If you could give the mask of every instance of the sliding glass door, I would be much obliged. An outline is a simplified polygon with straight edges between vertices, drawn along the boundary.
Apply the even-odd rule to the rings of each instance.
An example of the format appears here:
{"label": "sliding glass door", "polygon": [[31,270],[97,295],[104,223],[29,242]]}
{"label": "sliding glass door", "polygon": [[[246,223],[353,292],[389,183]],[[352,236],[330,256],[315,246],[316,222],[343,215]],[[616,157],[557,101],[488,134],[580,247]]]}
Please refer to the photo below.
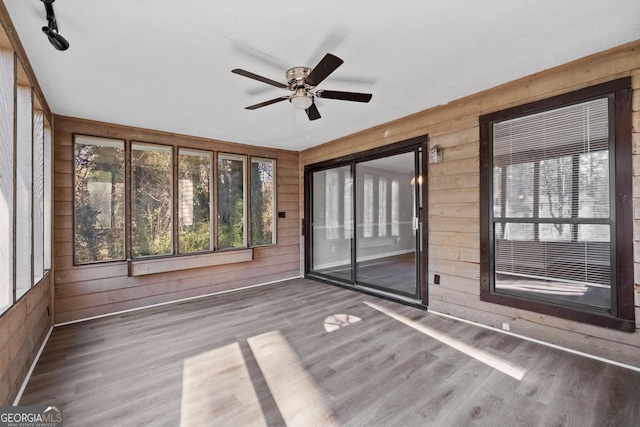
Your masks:
{"label": "sliding glass door", "polygon": [[416,183],[416,152],[411,152],[363,162],[356,165],[356,196],[355,217],[357,221],[356,246],[356,284],[381,289],[410,296],[417,297],[417,236]]}
{"label": "sliding glass door", "polygon": [[310,181],[310,199],[308,208],[310,241],[307,268],[307,274],[354,286],[420,299],[420,223],[419,218],[421,203],[421,148],[416,148],[402,153],[354,161],[312,171],[307,176]]}

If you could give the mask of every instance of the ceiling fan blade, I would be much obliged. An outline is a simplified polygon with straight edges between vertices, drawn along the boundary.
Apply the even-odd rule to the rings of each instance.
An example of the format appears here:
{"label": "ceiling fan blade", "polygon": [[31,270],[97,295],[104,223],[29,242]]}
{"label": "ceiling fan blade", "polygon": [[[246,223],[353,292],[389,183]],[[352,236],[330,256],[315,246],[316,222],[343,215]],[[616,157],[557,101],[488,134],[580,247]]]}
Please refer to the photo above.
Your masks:
{"label": "ceiling fan blade", "polygon": [[325,90],[320,90],[316,92],[316,96],[325,99],[333,99],[349,101],[362,102],[366,103],[370,101],[373,94],[350,92],[337,91]]}
{"label": "ceiling fan blade", "polygon": [[305,110],[310,121],[316,120],[321,118],[321,116],[317,107],[315,103],[313,103],[309,108]]}
{"label": "ceiling fan blade", "polygon": [[344,61],[337,57],[329,53],[327,53],[324,57],[305,79],[306,83],[311,86],[317,86],[343,63]]}
{"label": "ceiling fan blade", "polygon": [[253,110],[273,104],[279,102],[289,99],[289,96],[284,96],[273,99],[257,104],[246,107],[244,108],[248,110]]}
{"label": "ceiling fan blade", "polygon": [[289,87],[286,85],[281,83],[267,78],[250,72],[245,70],[239,69],[233,69],[232,72],[233,73],[246,77],[269,84],[276,87],[286,89]]}

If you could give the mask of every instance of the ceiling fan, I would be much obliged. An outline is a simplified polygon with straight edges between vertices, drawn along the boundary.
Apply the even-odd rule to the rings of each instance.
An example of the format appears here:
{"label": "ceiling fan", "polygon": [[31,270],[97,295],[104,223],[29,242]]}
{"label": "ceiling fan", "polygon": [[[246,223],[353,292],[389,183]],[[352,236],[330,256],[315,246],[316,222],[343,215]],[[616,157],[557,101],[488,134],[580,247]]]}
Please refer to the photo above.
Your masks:
{"label": "ceiling fan", "polygon": [[286,100],[289,100],[294,107],[306,111],[309,120],[318,120],[321,116],[314,102],[315,98],[333,99],[368,103],[372,99],[372,94],[314,89],[344,62],[333,54],[327,53],[315,68],[301,67],[293,67],[286,71],[287,85],[241,69],[233,69],[233,73],[269,84],[276,87],[289,90],[293,93],[250,106],[244,108],[253,110]]}

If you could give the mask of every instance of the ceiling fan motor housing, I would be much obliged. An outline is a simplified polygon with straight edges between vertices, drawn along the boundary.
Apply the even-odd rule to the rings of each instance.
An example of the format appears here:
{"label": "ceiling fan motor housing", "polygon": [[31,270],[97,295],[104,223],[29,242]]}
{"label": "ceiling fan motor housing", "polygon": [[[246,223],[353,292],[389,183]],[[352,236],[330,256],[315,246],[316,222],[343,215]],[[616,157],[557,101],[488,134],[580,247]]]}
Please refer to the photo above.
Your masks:
{"label": "ceiling fan motor housing", "polygon": [[287,81],[291,89],[295,89],[297,88],[306,86],[305,80],[312,70],[307,67],[294,67],[287,70],[286,75]]}

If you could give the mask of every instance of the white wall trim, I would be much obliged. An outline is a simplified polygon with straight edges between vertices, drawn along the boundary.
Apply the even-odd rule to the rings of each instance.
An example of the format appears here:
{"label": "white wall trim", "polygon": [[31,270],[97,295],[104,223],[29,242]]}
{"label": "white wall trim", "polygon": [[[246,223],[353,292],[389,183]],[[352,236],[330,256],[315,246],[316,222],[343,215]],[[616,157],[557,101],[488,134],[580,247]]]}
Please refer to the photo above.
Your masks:
{"label": "white wall trim", "polygon": [[638,372],[640,372],[640,367],[635,366],[616,361],[569,348],[547,342],[508,331],[493,327],[484,324],[461,318],[429,309],[427,309],[427,312],[436,315],[448,318],[462,322],[507,335],[538,344],[588,358],[613,365]]}
{"label": "white wall trim", "polygon": [[13,403],[13,406],[18,406],[25,389],[36,366],[53,330],[54,326],[51,326],[45,338],[42,343],[38,352],[32,363],[30,368],[25,377]]}
{"label": "white wall trim", "polygon": [[139,307],[104,314],[55,324],[54,327],[63,326],[87,321],[121,314],[144,310],[161,306],[183,302],[218,295],[254,288],[279,283],[290,280],[302,278],[302,275],[274,281],[252,285],[221,291],[201,295],[185,298]]}

